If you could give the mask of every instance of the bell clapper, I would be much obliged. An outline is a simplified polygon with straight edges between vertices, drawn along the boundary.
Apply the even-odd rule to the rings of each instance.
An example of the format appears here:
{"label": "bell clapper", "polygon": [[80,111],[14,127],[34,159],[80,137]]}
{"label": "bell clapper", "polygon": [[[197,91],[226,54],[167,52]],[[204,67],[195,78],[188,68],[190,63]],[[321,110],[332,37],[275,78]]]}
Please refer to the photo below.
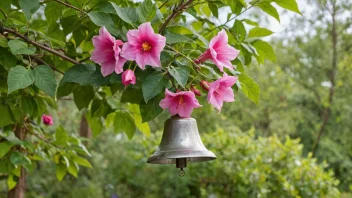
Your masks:
{"label": "bell clapper", "polygon": [[185,171],[183,169],[182,167],[178,173],[179,176],[182,177],[185,175]]}
{"label": "bell clapper", "polygon": [[187,158],[176,158],[176,168],[180,168],[180,171],[178,173],[180,177],[183,177],[185,174],[185,172],[183,168],[186,168],[187,166]]}

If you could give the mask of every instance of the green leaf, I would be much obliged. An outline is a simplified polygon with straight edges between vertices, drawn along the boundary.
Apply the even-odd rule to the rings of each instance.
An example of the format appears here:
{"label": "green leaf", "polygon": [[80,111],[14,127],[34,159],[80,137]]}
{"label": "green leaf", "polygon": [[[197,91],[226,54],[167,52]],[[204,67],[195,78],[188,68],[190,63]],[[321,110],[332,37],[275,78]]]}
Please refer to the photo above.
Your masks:
{"label": "green leaf", "polygon": [[138,21],[137,20],[137,14],[135,10],[136,9],[130,8],[122,8],[117,5],[116,4],[111,2],[111,4],[114,8],[116,12],[116,13],[119,17],[121,19],[127,23],[132,24],[130,25],[134,26],[134,22]]}
{"label": "green leaf", "polygon": [[90,128],[91,128],[93,135],[93,137],[95,137],[100,134],[103,128],[103,124],[100,117],[94,117],[90,116],[90,113],[86,113],[86,115],[85,115]]}
{"label": "green leaf", "polygon": [[170,66],[168,69],[169,72],[172,77],[174,77],[178,84],[182,86],[183,87],[185,87],[187,83],[189,76],[189,74],[190,72],[188,67],[176,67]]}
{"label": "green leaf", "polygon": [[274,33],[272,31],[265,28],[257,27],[254,28],[249,31],[248,38],[263,37],[268,36]]}
{"label": "green leaf", "polygon": [[238,41],[243,41],[246,37],[247,33],[245,28],[242,22],[243,21],[237,20],[236,20],[233,27],[232,27],[230,31],[235,35]]}
{"label": "green leaf", "polygon": [[56,2],[47,2],[45,8],[44,12],[46,20],[50,23],[48,24],[56,24],[56,22],[60,17],[62,13],[62,6],[60,5]]}
{"label": "green leaf", "polygon": [[76,162],[74,162],[70,161],[70,166],[67,168],[69,173],[75,177],[77,178],[78,176],[78,172],[79,168]]}
{"label": "green leaf", "polygon": [[88,15],[92,21],[92,22],[98,26],[103,26],[111,33],[115,35],[117,35],[121,34],[121,32],[115,28],[114,22],[112,18],[109,14],[102,12],[89,12]]}
{"label": "green leaf", "polygon": [[280,22],[280,17],[278,12],[274,6],[273,6],[268,2],[263,1],[258,4],[255,4],[265,12],[276,19],[277,19],[278,22]]}
{"label": "green leaf", "polygon": [[80,18],[79,19],[77,15],[69,15],[71,16],[64,17],[61,19],[60,20],[63,31],[65,35],[67,35],[71,33],[77,29],[81,26],[82,22],[84,19],[84,17]]}
{"label": "green leaf", "polygon": [[16,151],[14,152],[12,152],[11,155],[10,159],[12,164],[15,165],[24,165],[31,164],[31,160],[25,155],[23,153]]}
{"label": "green leaf", "polygon": [[65,164],[61,163],[59,163],[58,165],[57,163],[56,172],[56,176],[59,181],[63,181],[62,180],[67,173],[67,166]]}
{"label": "green leaf", "polygon": [[239,75],[239,80],[241,84],[241,88],[243,92],[247,97],[248,98],[257,105],[259,104],[260,88],[258,84],[251,78],[245,74],[244,73]]}
{"label": "green leaf", "polygon": [[208,1],[208,7],[209,7],[211,11],[214,16],[214,17],[218,18],[218,8],[216,4],[212,3],[209,3]]}
{"label": "green leaf", "polygon": [[[3,141],[5,142],[1,142],[0,145],[0,158],[1,158],[7,154],[11,149],[13,145],[13,144],[7,141]],[[0,112],[2,112],[1,110]]]}
{"label": "green leaf", "polygon": [[82,166],[90,168],[93,168],[89,161],[86,159],[79,156],[74,156],[73,159],[73,161]]}
{"label": "green leaf", "polygon": [[140,89],[136,89],[131,87],[128,87],[128,88],[124,90],[122,94],[121,101],[123,103],[130,103],[139,104],[142,99],[142,93]]}
{"label": "green leaf", "polygon": [[165,81],[162,73],[154,73],[150,75],[144,80],[144,81],[142,85],[142,90],[144,99],[146,103],[151,99],[160,93],[164,87]]}
{"label": "green leaf", "polygon": [[[6,105],[0,104],[1,119],[0,120],[0,128],[1,128],[8,125],[12,123],[11,116],[11,112],[8,106],[9,105]],[[0,150],[0,159],[1,157],[1,148]]]}
{"label": "green leaf", "polygon": [[298,5],[296,1],[297,0],[274,0],[275,3],[281,7],[291,11],[295,12],[299,14],[301,14],[300,9],[299,11]]}
{"label": "green leaf", "polygon": [[166,43],[170,44],[177,43],[186,43],[193,42],[195,41],[190,38],[186,36],[180,34],[168,33],[165,35],[166,39]]}
{"label": "green leaf", "polygon": [[30,19],[32,14],[36,12],[39,8],[40,7],[39,0],[18,0],[18,2],[28,21]]}
{"label": "green leaf", "polygon": [[125,111],[119,110],[121,111],[116,111],[115,114],[114,126],[115,132],[124,132],[130,140],[134,135],[136,130],[136,126],[134,122],[134,120],[130,113]]}
{"label": "green leaf", "polygon": [[17,182],[14,178],[14,175],[13,174],[9,174],[7,180],[7,181],[8,190],[10,190],[14,188],[16,186]]}
{"label": "green leaf", "polygon": [[249,25],[257,27],[260,25],[256,22],[248,19],[245,19],[241,20]]}
{"label": "green leaf", "polygon": [[61,86],[65,83],[70,82],[78,83],[81,85],[89,85],[98,86],[105,85],[109,84],[109,78],[104,78],[101,73],[100,70],[97,70],[95,65],[91,64],[77,64],[72,67],[67,71],[65,73],[63,78],[60,83],[60,87]]}
{"label": "green leaf", "polygon": [[54,71],[49,67],[45,65],[41,65],[39,66],[38,66],[33,70],[32,71],[34,75],[34,84],[40,89],[52,97],[55,97],[56,89],[57,85],[56,83]]}
{"label": "green leaf", "polygon": [[163,97],[162,94],[160,94],[148,101],[148,103],[141,102],[140,107],[139,105],[142,118],[142,122],[147,122],[154,119],[155,118],[160,114],[164,111],[163,110],[159,105],[159,104]]}
{"label": "green leaf", "polygon": [[5,68],[10,69],[10,68],[15,66],[17,61],[16,56],[15,56],[9,51],[7,50],[9,49],[3,48],[0,47],[0,55],[1,53],[0,60],[0,65],[3,65]]}
{"label": "green leaf", "polygon": [[8,41],[6,37],[2,35],[0,35],[0,47],[4,47],[4,48],[8,47]]}
{"label": "green leaf", "polygon": [[64,128],[60,125],[56,130],[55,135],[55,144],[65,146],[67,145],[68,136],[67,133]]}
{"label": "green leaf", "polygon": [[64,83],[64,84],[59,86],[57,92],[56,97],[59,98],[66,96],[72,93],[76,86],[80,86],[74,83]]}
{"label": "green leaf", "polygon": [[156,14],[156,8],[154,4],[151,0],[144,0],[139,6],[136,10],[137,14],[139,18],[139,21],[142,23],[151,21],[155,16]]}
{"label": "green leaf", "polygon": [[8,94],[9,94],[16,90],[25,88],[34,83],[34,77],[31,70],[26,68],[22,66],[17,66],[12,68],[11,68],[8,74],[8,80],[7,78],[8,88]]}
{"label": "green leaf", "polygon": [[18,40],[10,40],[8,43],[8,45],[12,53],[12,54],[16,55],[21,54],[26,54],[30,55],[35,53],[36,49],[35,47],[28,47],[28,44],[22,41]]}
{"label": "green leaf", "polygon": [[93,87],[89,86],[78,86],[74,88],[73,93],[74,97],[74,101],[78,109],[80,110],[88,106],[93,99],[95,94],[94,91]]}
{"label": "green leaf", "polygon": [[150,135],[150,128],[148,123],[146,122],[144,122],[143,124],[139,106],[140,105],[134,104],[130,104],[129,107],[129,109],[132,114],[133,115],[135,124],[138,130],[142,132],[145,135],[149,137]]}
{"label": "green leaf", "polygon": [[268,43],[264,41],[260,40],[255,40],[257,41],[251,42],[252,46],[256,48],[258,54],[262,56],[263,56],[269,60],[274,61],[272,62],[277,62],[276,54],[275,53],[271,45]]}

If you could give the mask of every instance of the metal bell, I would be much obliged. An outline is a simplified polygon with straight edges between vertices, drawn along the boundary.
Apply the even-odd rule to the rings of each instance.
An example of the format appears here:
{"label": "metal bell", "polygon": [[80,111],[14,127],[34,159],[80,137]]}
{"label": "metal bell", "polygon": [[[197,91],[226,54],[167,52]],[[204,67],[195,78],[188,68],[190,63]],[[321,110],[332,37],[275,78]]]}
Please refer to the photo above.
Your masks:
{"label": "metal bell", "polygon": [[158,164],[176,164],[176,168],[181,168],[181,172],[187,166],[187,162],[203,162],[213,160],[217,158],[214,153],[206,149],[200,138],[196,121],[194,118],[182,118],[178,116],[174,116],[165,121],[163,134],[161,142],[159,146],[156,150],[154,154],[148,159],[147,163]]}

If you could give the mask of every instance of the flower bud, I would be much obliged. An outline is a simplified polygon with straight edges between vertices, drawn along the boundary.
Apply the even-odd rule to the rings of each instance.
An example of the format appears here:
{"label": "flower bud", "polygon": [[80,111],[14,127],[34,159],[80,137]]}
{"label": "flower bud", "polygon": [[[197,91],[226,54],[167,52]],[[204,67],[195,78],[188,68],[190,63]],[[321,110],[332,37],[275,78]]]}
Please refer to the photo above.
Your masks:
{"label": "flower bud", "polygon": [[42,116],[42,120],[45,125],[53,125],[53,120],[52,116],[43,114]]}
{"label": "flower bud", "polygon": [[201,96],[201,94],[200,90],[199,90],[192,85],[191,88],[191,90],[195,95],[200,96]]}
{"label": "flower bud", "polygon": [[134,72],[130,69],[128,69],[124,71],[122,75],[122,83],[126,86],[130,84],[135,84],[136,82],[136,78]]}
{"label": "flower bud", "polygon": [[200,82],[200,86],[205,90],[208,91],[209,89],[209,82],[205,81],[207,80],[203,80]]}

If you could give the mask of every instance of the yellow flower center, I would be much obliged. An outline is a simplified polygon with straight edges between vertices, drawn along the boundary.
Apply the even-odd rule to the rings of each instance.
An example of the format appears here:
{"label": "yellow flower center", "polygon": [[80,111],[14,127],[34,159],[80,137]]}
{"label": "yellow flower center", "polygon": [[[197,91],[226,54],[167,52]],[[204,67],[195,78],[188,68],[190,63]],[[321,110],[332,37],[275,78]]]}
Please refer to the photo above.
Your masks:
{"label": "yellow flower center", "polygon": [[149,51],[151,49],[151,45],[149,43],[145,42],[142,44],[142,50],[145,51]]}
{"label": "yellow flower center", "polygon": [[179,99],[179,105],[183,104],[184,102],[183,96],[180,96]]}

